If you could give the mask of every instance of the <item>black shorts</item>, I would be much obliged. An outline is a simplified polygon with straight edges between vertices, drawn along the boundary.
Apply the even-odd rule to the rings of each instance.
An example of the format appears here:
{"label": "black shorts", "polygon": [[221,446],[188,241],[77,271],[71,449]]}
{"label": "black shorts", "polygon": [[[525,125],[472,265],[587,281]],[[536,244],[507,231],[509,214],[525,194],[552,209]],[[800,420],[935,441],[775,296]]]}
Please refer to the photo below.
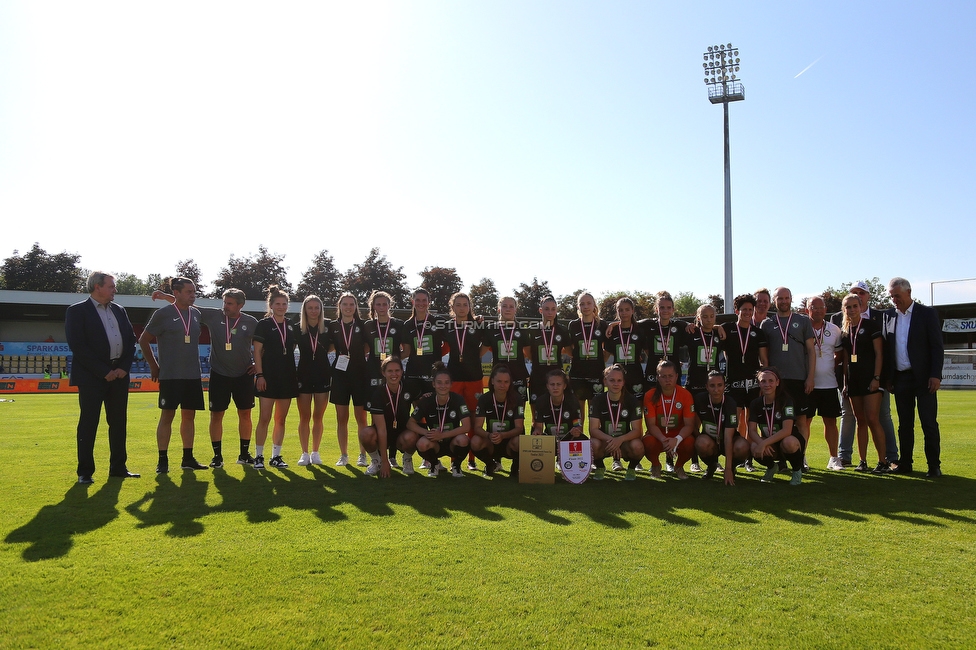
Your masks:
{"label": "black shorts", "polygon": [[350,374],[344,371],[338,371],[333,376],[329,403],[341,406],[348,406],[351,400],[354,406],[364,406],[368,400],[370,391],[367,376],[358,374]]}
{"label": "black shorts", "polygon": [[808,414],[811,418],[818,414],[824,418],[836,418],[841,416],[841,407],[837,388],[827,388],[825,389],[814,389],[808,397],[809,410]]}
{"label": "black shorts", "polygon": [[209,407],[210,412],[222,412],[228,409],[232,396],[236,409],[241,410],[254,409],[255,400],[254,377],[248,374],[232,378],[211,371],[208,391]]}
{"label": "black shorts", "polygon": [[159,388],[158,407],[163,410],[175,410],[179,408],[187,410],[205,410],[205,404],[201,379],[171,379],[159,381]]}
{"label": "black shorts", "polygon": [[809,397],[805,391],[805,381],[796,379],[783,379],[782,384],[793,400],[795,409],[795,415],[809,417],[811,413]]}
{"label": "black shorts", "polygon": [[331,378],[323,380],[322,379],[309,381],[305,381],[299,376],[298,383],[298,394],[310,394],[329,393],[332,387],[331,384]]}
{"label": "black shorts", "polygon": [[574,395],[580,403],[591,401],[604,393],[605,389],[601,379],[593,379],[571,378],[571,384]]}

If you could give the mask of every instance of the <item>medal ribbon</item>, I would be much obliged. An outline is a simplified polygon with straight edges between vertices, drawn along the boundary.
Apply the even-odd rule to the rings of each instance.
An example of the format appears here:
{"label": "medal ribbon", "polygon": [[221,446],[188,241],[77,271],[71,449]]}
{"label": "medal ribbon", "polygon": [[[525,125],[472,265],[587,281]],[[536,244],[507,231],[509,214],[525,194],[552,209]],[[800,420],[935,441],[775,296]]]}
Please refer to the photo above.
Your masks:
{"label": "medal ribbon", "polygon": [[238,323],[239,323],[241,316],[239,315],[232,327],[229,322],[229,318],[225,317],[226,343],[231,343],[231,332],[236,329]]}
{"label": "medal ribbon", "polygon": [[783,325],[778,314],[777,315],[777,323],[780,327],[782,341],[784,345],[788,344],[788,329],[792,319],[793,313],[791,312],[787,320],[785,328]]}
{"label": "medal ribbon", "polygon": [[344,322],[340,320],[340,326],[342,333],[343,340],[346,348],[346,354],[351,356],[351,344],[354,331],[355,327],[355,321],[351,322],[350,324],[348,336],[346,334],[346,330]]}
{"label": "medal ribbon", "polygon": [[287,331],[287,327],[283,319],[281,326],[279,327],[277,322],[273,317],[272,319],[275,326],[278,331],[281,340],[282,346],[283,354],[287,354],[286,345]]}
{"label": "medal ribbon", "polygon": [[607,400],[608,414],[610,421],[612,432],[608,435],[614,436],[618,430],[619,420],[620,422],[620,416],[622,409],[622,395],[620,401],[617,402],[616,418],[614,415],[613,408],[609,393],[607,393]]}
{"label": "medal ribbon", "polygon": [[191,313],[189,307],[187,318],[184,320],[181,312],[179,308],[174,305],[182,323],[184,328],[186,337],[189,337],[190,331]]}

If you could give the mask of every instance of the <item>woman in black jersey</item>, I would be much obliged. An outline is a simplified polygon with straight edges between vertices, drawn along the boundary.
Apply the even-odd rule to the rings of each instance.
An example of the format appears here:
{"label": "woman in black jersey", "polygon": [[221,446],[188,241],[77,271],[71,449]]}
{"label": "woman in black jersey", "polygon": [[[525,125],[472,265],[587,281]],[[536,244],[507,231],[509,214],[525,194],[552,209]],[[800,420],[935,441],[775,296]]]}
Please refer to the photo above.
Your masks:
{"label": "woman in black jersey", "polygon": [[[384,382],[381,366],[384,360],[392,356],[404,357],[405,326],[402,320],[391,317],[390,313],[393,305],[391,295],[384,291],[373,291],[368,300],[370,320],[365,323],[365,336],[367,344],[367,374],[371,393]],[[392,467],[398,467],[396,460],[396,446],[389,445],[389,459]]]}
{"label": "woman in black jersey", "polygon": [[[340,297],[337,307],[338,317],[333,329],[332,344],[335,354],[332,370],[333,385],[329,401],[336,406],[337,436],[340,449],[340,458],[335,465],[342,466],[348,465],[348,437],[349,403],[352,402],[358,430],[367,425],[365,406],[368,396],[368,381],[366,367],[366,350],[365,325],[360,316],[357,300],[353,294],[346,292]],[[361,449],[358,465],[367,466],[365,451]]]}
{"label": "woman in black jersey", "polygon": [[550,371],[547,375],[547,392],[533,403],[533,418],[532,435],[554,435],[558,441],[571,439],[578,440],[588,439],[583,435],[581,410],[570,389],[569,379],[564,371],[558,369]]}
{"label": "woman in black jersey", "polygon": [[564,350],[570,350],[571,342],[568,330],[556,320],[558,308],[555,298],[551,295],[546,295],[541,301],[539,311],[542,318],[538,328],[530,329],[530,358],[532,366],[529,381],[530,401],[534,401],[546,392],[546,379],[549,372],[555,369],[562,369],[562,357]]}
{"label": "woman in black jersey", "polygon": [[795,424],[795,409],[792,399],[783,387],[778,371],[771,367],[761,368],[757,376],[761,395],[750,404],[748,429],[751,446],[751,453],[755,460],[767,467],[762,482],[772,482],[780,459],[787,460],[792,468],[791,485],[800,485],[802,481],[802,470],[805,441]]}
{"label": "woman in black jersey", "polygon": [[577,314],[579,318],[570,322],[568,327],[572,349],[572,360],[569,374],[573,392],[582,409],[586,408],[591,401],[600,397],[604,391],[603,374],[606,359],[609,355],[604,349],[604,343],[607,331],[607,323],[600,319],[595,299],[589,292],[582,292],[577,298]]}
{"label": "woman in black jersey", "polygon": [[285,317],[289,304],[289,295],[280,290],[278,285],[270,285],[267,295],[268,312],[256,327],[253,342],[256,384],[256,393],[259,397],[260,413],[255,431],[256,453],[254,469],[264,469],[264,448],[270,423],[274,419],[271,467],[282,468],[288,467],[281,455],[281,448],[285,431],[285,421],[292,399],[297,396],[298,388],[294,353],[296,342],[295,328]]}
{"label": "woman in black jersey", "polygon": [[706,382],[706,392],[694,395],[695,430],[699,432],[695,439],[695,448],[700,458],[706,465],[706,472],[703,478],[710,479],[719,468],[719,455],[726,455],[724,474],[725,485],[734,485],[735,469],[739,463],[744,463],[750,456],[750,445],[748,440],[737,434],[737,404],[725,393],[726,384],[724,376],[718,370],[711,370],[708,374]]}
{"label": "woman in black jersey", "polygon": [[890,467],[886,457],[886,438],[880,423],[880,411],[882,396],[880,381],[882,362],[882,334],[879,325],[874,321],[860,317],[862,311],[858,295],[849,294],[842,301],[843,314],[841,343],[844,350],[844,392],[850,399],[856,420],[856,431],[860,463],[854,470],[864,472],[869,470],[866,460],[869,430],[879,458],[877,466],[870,472],[878,474],[889,472]]}
{"label": "woman in black jersey", "polygon": [[642,440],[643,432],[643,408],[632,394],[624,391],[625,375],[623,368],[615,363],[604,370],[604,382],[607,388],[607,392],[591,401],[589,408],[589,429],[592,451],[595,467],[594,480],[603,480],[605,473],[605,458],[613,457],[616,467],[623,459],[630,463],[625,475],[625,480],[635,480],[637,466],[644,456],[645,450]]}
{"label": "woman in black jersey", "polygon": [[[479,398],[483,391],[483,372],[481,364],[482,332],[478,325],[478,321],[472,312],[470,297],[462,292],[456,292],[449,298],[449,304],[451,319],[445,322],[441,339],[447,344],[449,351],[448,369],[452,380],[452,392],[461,395],[470,412],[474,414]],[[468,458],[468,470],[476,471],[475,456],[472,450]],[[470,440],[475,433],[470,430],[468,434]]]}
{"label": "woman in black jersey", "polygon": [[[318,296],[310,295],[303,301],[297,336],[297,344],[300,354],[297,373],[299,422],[298,431],[302,454],[297,465],[304,466],[311,464],[321,465],[320,448],[324,427],[324,415],[328,405],[332,371],[328,353],[331,342],[331,325],[324,315],[324,304]],[[312,446],[309,454],[309,438],[311,433]]]}
{"label": "woman in black jersey", "polygon": [[528,395],[527,382],[529,375],[525,362],[528,355],[530,340],[529,333],[516,321],[517,303],[515,298],[507,296],[501,298],[498,303],[498,320],[493,327],[484,331],[484,351],[492,351],[493,367],[504,364],[510,371],[513,385],[526,399]]}
{"label": "woman in black jersey", "polygon": [[524,435],[524,401],[520,393],[512,384],[511,373],[505,365],[498,365],[493,369],[489,378],[489,391],[479,398],[474,417],[474,431],[476,435],[471,439],[471,447],[477,457],[485,463],[485,475],[490,476],[501,467],[502,457],[513,459],[511,476],[517,477],[519,452],[519,436]]}
{"label": "woman in black jersey", "polygon": [[616,304],[617,326],[611,328],[604,343],[605,350],[614,357],[614,361],[623,368],[625,376],[625,390],[634,396],[641,404],[645,390],[644,372],[641,366],[641,354],[644,347],[644,339],[641,329],[634,319],[636,309],[634,301],[626,296],[619,299]]}
{"label": "woman in black jersey", "polygon": [[441,353],[442,333],[438,321],[429,311],[431,305],[429,292],[425,289],[420,288],[413,292],[411,317],[405,321],[405,341],[410,351],[409,356],[406,360],[405,376],[407,385],[416,400],[433,390],[432,383],[431,369],[434,363],[440,361],[442,357]]}
{"label": "woman in black jersey", "polygon": [[379,475],[383,478],[389,477],[391,465],[388,450],[397,447],[404,455],[403,472],[408,475],[414,473],[412,455],[416,448],[417,434],[407,429],[411,407],[411,395],[405,390],[402,382],[403,370],[401,360],[396,356],[386,356],[383,361],[381,367],[384,383],[374,388],[372,395],[367,404],[367,410],[371,415],[372,425],[360,429],[360,443],[373,460],[366,471],[366,475]]}
{"label": "woman in black jersey", "polygon": [[434,393],[423,396],[419,401],[408,423],[408,429],[417,435],[417,451],[429,464],[428,476],[437,477],[440,468],[439,458],[445,456],[451,457],[451,474],[456,478],[462,477],[461,463],[469,451],[469,441],[467,434],[471,427],[471,415],[461,396],[451,392],[451,383],[450,374],[442,362],[436,362],[433,367],[433,381]]}

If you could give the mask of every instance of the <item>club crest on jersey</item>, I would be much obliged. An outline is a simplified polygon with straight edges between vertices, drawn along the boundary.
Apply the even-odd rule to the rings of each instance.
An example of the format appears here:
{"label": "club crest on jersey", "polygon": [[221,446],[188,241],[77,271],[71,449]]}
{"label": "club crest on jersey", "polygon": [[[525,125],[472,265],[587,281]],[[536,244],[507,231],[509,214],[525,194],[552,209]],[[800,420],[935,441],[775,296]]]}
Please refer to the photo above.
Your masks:
{"label": "club crest on jersey", "polygon": [[758,334],[754,331],[750,331],[750,334],[748,334],[752,337],[756,337],[757,335]]}
{"label": "club crest on jersey", "polygon": [[397,331],[396,328],[391,328],[389,331],[389,332],[391,335],[396,334]]}
{"label": "club crest on jersey", "polygon": [[681,402],[676,402],[675,404],[675,408],[680,409],[684,408]]}
{"label": "club crest on jersey", "polygon": [[411,397],[409,393],[404,393],[403,398],[406,400],[410,400]]}
{"label": "club crest on jersey", "polygon": [[449,417],[453,418],[452,419],[456,417],[456,411],[453,410],[449,412]]}
{"label": "club crest on jersey", "polygon": [[594,335],[594,336],[598,337],[601,336],[601,331],[599,330],[595,330]]}
{"label": "club crest on jersey", "polygon": [[670,329],[671,333],[675,333],[677,332],[677,328],[673,326]]}
{"label": "club crest on jersey", "polygon": [[620,412],[621,417],[627,417],[629,414],[628,410],[625,409]]}
{"label": "club crest on jersey", "polygon": [[561,342],[562,339],[560,334],[559,336],[558,333],[555,337],[555,341],[557,342]]}
{"label": "club crest on jersey", "polygon": [[799,327],[799,323],[793,323],[792,326],[793,328],[797,328]]}

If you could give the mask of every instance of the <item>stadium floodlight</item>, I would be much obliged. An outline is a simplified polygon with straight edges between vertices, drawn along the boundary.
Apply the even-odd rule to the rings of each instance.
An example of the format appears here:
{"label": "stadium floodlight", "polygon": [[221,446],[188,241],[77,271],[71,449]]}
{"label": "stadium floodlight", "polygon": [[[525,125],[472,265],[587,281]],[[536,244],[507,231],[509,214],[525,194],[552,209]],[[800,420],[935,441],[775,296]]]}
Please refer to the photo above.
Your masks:
{"label": "stadium floodlight", "polygon": [[725,209],[724,218],[725,254],[724,312],[728,314],[733,313],[733,288],[731,190],[729,123],[729,102],[744,100],[744,87],[738,77],[740,60],[738,48],[729,43],[720,45],[709,46],[703,56],[705,73],[704,80],[705,84],[710,86],[708,90],[709,101],[714,104],[722,103],[724,116],[724,155]]}

